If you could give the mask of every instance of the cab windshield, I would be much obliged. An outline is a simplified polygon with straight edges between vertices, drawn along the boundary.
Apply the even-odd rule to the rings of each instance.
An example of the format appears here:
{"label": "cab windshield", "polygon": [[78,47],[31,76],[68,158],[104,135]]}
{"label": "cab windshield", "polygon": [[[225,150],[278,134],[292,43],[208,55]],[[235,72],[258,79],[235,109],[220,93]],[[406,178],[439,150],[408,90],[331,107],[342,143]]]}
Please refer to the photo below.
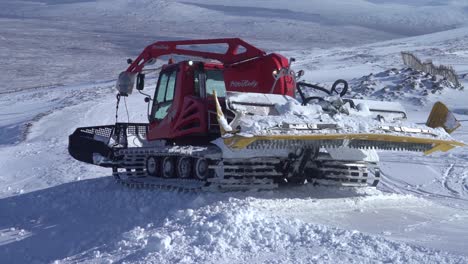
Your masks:
{"label": "cab windshield", "polygon": [[223,73],[221,70],[207,70],[206,73],[206,92],[207,96],[213,95],[215,90],[218,97],[225,97],[226,91],[226,90]]}
{"label": "cab windshield", "polygon": [[[208,97],[213,95],[215,90],[218,97],[225,97],[226,91],[226,90],[223,73],[222,70],[218,70],[215,69],[211,70],[206,70],[205,73],[206,83],[205,81],[206,96]],[[194,80],[195,94],[199,96],[203,96],[200,92],[200,77],[201,72],[199,71],[195,71]]]}

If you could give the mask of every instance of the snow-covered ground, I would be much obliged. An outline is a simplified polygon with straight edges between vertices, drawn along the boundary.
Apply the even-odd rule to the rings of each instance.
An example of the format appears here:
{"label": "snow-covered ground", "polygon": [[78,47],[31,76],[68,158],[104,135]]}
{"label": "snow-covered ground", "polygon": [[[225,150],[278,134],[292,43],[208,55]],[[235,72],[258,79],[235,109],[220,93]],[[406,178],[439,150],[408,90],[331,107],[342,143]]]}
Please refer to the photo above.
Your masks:
{"label": "snow-covered ground", "polygon": [[[0,154],[0,263],[125,263],[361,263],[468,263],[468,150],[460,149],[427,157],[410,153],[381,152],[383,179],[378,189],[342,189],[307,186],[264,192],[212,193],[182,193],[160,190],[130,190],[114,184],[109,170],[76,162],[67,153],[68,136],[78,126],[112,124],[115,120],[114,78],[125,66],[125,59],[136,55],[146,45],[156,40],[204,37],[223,37],[240,36],[264,48],[297,58],[294,69],[306,69],[306,81],[328,84],[339,78],[351,80],[352,88],[372,72],[378,88],[405,78],[390,79],[384,73],[391,68],[402,69],[400,51],[412,51],[423,59],[432,59],[437,64],[452,64],[462,78],[468,71],[468,4],[464,1],[413,0],[409,1],[296,1],[287,4],[283,1],[137,1],[133,0],[67,1],[40,0],[30,1],[7,0],[0,3]],[[447,103],[460,120],[468,120],[468,91],[445,89],[439,92],[422,96],[418,93],[410,93],[411,98],[426,102],[418,105],[397,94],[389,99],[401,101],[410,111],[410,120],[424,123],[433,101],[441,100]],[[136,94],[127,99],[131,121],[145,121],[146,109],[142,96]],[[453,134],[456,139],[468,142],[468,122],[463,122],[463,127]],[[120,118],[126,120],[126,112],[121,103]],[[463,83],[468,90],[468,77]]]}

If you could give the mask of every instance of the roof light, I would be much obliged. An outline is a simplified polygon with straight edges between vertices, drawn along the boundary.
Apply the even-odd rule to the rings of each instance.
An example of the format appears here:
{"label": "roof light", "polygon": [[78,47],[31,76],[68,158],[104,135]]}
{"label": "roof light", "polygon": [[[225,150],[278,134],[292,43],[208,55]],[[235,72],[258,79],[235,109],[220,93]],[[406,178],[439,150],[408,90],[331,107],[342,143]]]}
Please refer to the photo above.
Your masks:
{"label": "roof light", "polygon": [[191,66],[193,66],[193,61],[189,60],[191,61],[188,61],[188,65]]}

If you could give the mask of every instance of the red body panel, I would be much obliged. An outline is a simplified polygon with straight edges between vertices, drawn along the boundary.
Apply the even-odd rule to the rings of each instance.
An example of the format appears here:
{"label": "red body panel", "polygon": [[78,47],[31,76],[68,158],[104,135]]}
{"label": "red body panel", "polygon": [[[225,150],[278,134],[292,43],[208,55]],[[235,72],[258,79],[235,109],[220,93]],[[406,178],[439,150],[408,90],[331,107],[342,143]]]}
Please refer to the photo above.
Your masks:
{"label": "red body panel", "polygon": [[[142,71],[146,62],[164,55],[172,54],[189,55],[218,60],[222,64],[210,63],[203,63],[205,70],[222,69],[226,90],[231,91],[263,93],[271,93],[293,96],[295,87],[291,76],[282,77],[275,83],[273,72],[290,66],[288,60],[281,55],[273,53],[268,55],[263,51],[239,39],[214,39],[212,40],[198,40],[157,42],[147,47],[129,67],[126,72],[137,73]],[[174,98],[165,118],[161,120],[151,120],[148,135],[148,140],[156,140],[161,139],[174,140],[190,136],[206,136],[210,133],[216,120],[214,100],[211,96],[201,97],[195,93],[194,80],[195,67],[184,61],[177,64],[178,70]],[[206,52],[181,48],[181,46],[211,44],[221,44],[228,46],[226,53]],[[169,64],[167,67],[172,68]]]}
{"label": "red body panel", "polygon": [[[170,110],[170,114],[160,122],[155,121],[150,123],[150,127],[148,135],[148,140],[165,139],[172,139],[182,137],[188,135],[202,134],[207,133],[207,114],[207,108],[203,101],[199,98],[188,96],[182,99],[181,104],[173,105]],[[180,112],[176,111],[180,109]]]}
{"label": "red body panel", "polygon": [[273,71],[277,71],[282,68],[288,66],[288,61],[284,56],[273,53],[258,58],[227,67],[224,72],[224,76],[227,90],[230,91],[264,93],[270,93],[294,96],[294,86],[292,78],[288,77],[284,77],[278,80],[272,92],[272,90],[275,80],[273,76]]}

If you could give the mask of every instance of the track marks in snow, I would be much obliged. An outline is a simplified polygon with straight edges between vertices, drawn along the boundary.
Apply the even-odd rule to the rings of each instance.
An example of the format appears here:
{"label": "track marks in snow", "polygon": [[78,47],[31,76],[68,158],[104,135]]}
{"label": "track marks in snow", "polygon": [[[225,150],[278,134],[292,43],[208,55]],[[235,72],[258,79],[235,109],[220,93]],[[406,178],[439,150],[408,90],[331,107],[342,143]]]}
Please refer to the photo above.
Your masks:
{"label": "track marks in snow", "polygon": [[463,175],[461,177],[461,187],[463,194],[464,197],[468,197],[468,168],[463,171]]}
{"label": "track marks in snow", "polygon": [[[450,183],[448,179],[444,178],[442,180],[438,179],[434,179],[427,183],[414,185],[409,183],[406,181],[392,176],[388,174],[382,173],[383,182],[380,183],[386,188],[392,192],[402,194],[412,194],[418,196],[427,198],[446,199],[456,199],[464,201],[468,201],[467,199],[460,197],[459,192],[450,187]],[[440,190],[431,190],[431,186],[435,183],[439,183],[440,181],[442,188],[450,193],[447,194],[441,193]]]}
{"label": "track marks in snow", "polygon": [[441,155],[437,158],[421,156],[414,157],[404,154],[389,156],[384,155],[382,159],[382,179],[380,188],[385,191],[402,194],[411,194],[435,201],[442,202],[447,206],[468,208],[468,193],[466,183],[468,167],[464,155]]}
{"label": "track marks in snow", "polygon": [[456,184],[460,182],[458,182],[454,172],[455,172],[455,164],[450,164],[448,168],[446,170],[443,176],[443,184],[444,188],[450,192],[454,196],[459,197],[461,196],[459,191],[455,190],[455,188],[451,186],[454,182]]}
{"label": "track marks in snow", "polygon": [[[12,93],[7,97],[1,99],[0,110],[4,112],[18,112],[13,109],[23,108],[22,114],[16,120],[25,128],[16,130],[22,141],[12,145],[10,141],[7,146],[0,146],[0,156],[8,157],[8,160],[0,160],[0,169],[2,176],[0,182],[4,182],[0,191],[0,197],[11,195],[56,185],[69,181],[73,181],[82,174],[89,170],[85,169],[86,165],[73,160],[67,152],[68,136],[80,123],[92,122],[97,118],[104,119],[98,114],[95,118],[87,120],[83,117],[89,112],[100,113],[99,111],[95,112],[102,104],[99,100],[110,98],[109,105],[113,103],[112,99],[113,91],[110,83],[91,84],[69,87],[58,87],[35,91],[24,91],[16,93]],[[8,124],[10,120],[0,118],[0,123]],[[102,175],[97,168],[89,168],[95,171],[97,176]],[[16,107],[10,107],[13,102]],[[109,117],[113,116],[109,112]]]}

